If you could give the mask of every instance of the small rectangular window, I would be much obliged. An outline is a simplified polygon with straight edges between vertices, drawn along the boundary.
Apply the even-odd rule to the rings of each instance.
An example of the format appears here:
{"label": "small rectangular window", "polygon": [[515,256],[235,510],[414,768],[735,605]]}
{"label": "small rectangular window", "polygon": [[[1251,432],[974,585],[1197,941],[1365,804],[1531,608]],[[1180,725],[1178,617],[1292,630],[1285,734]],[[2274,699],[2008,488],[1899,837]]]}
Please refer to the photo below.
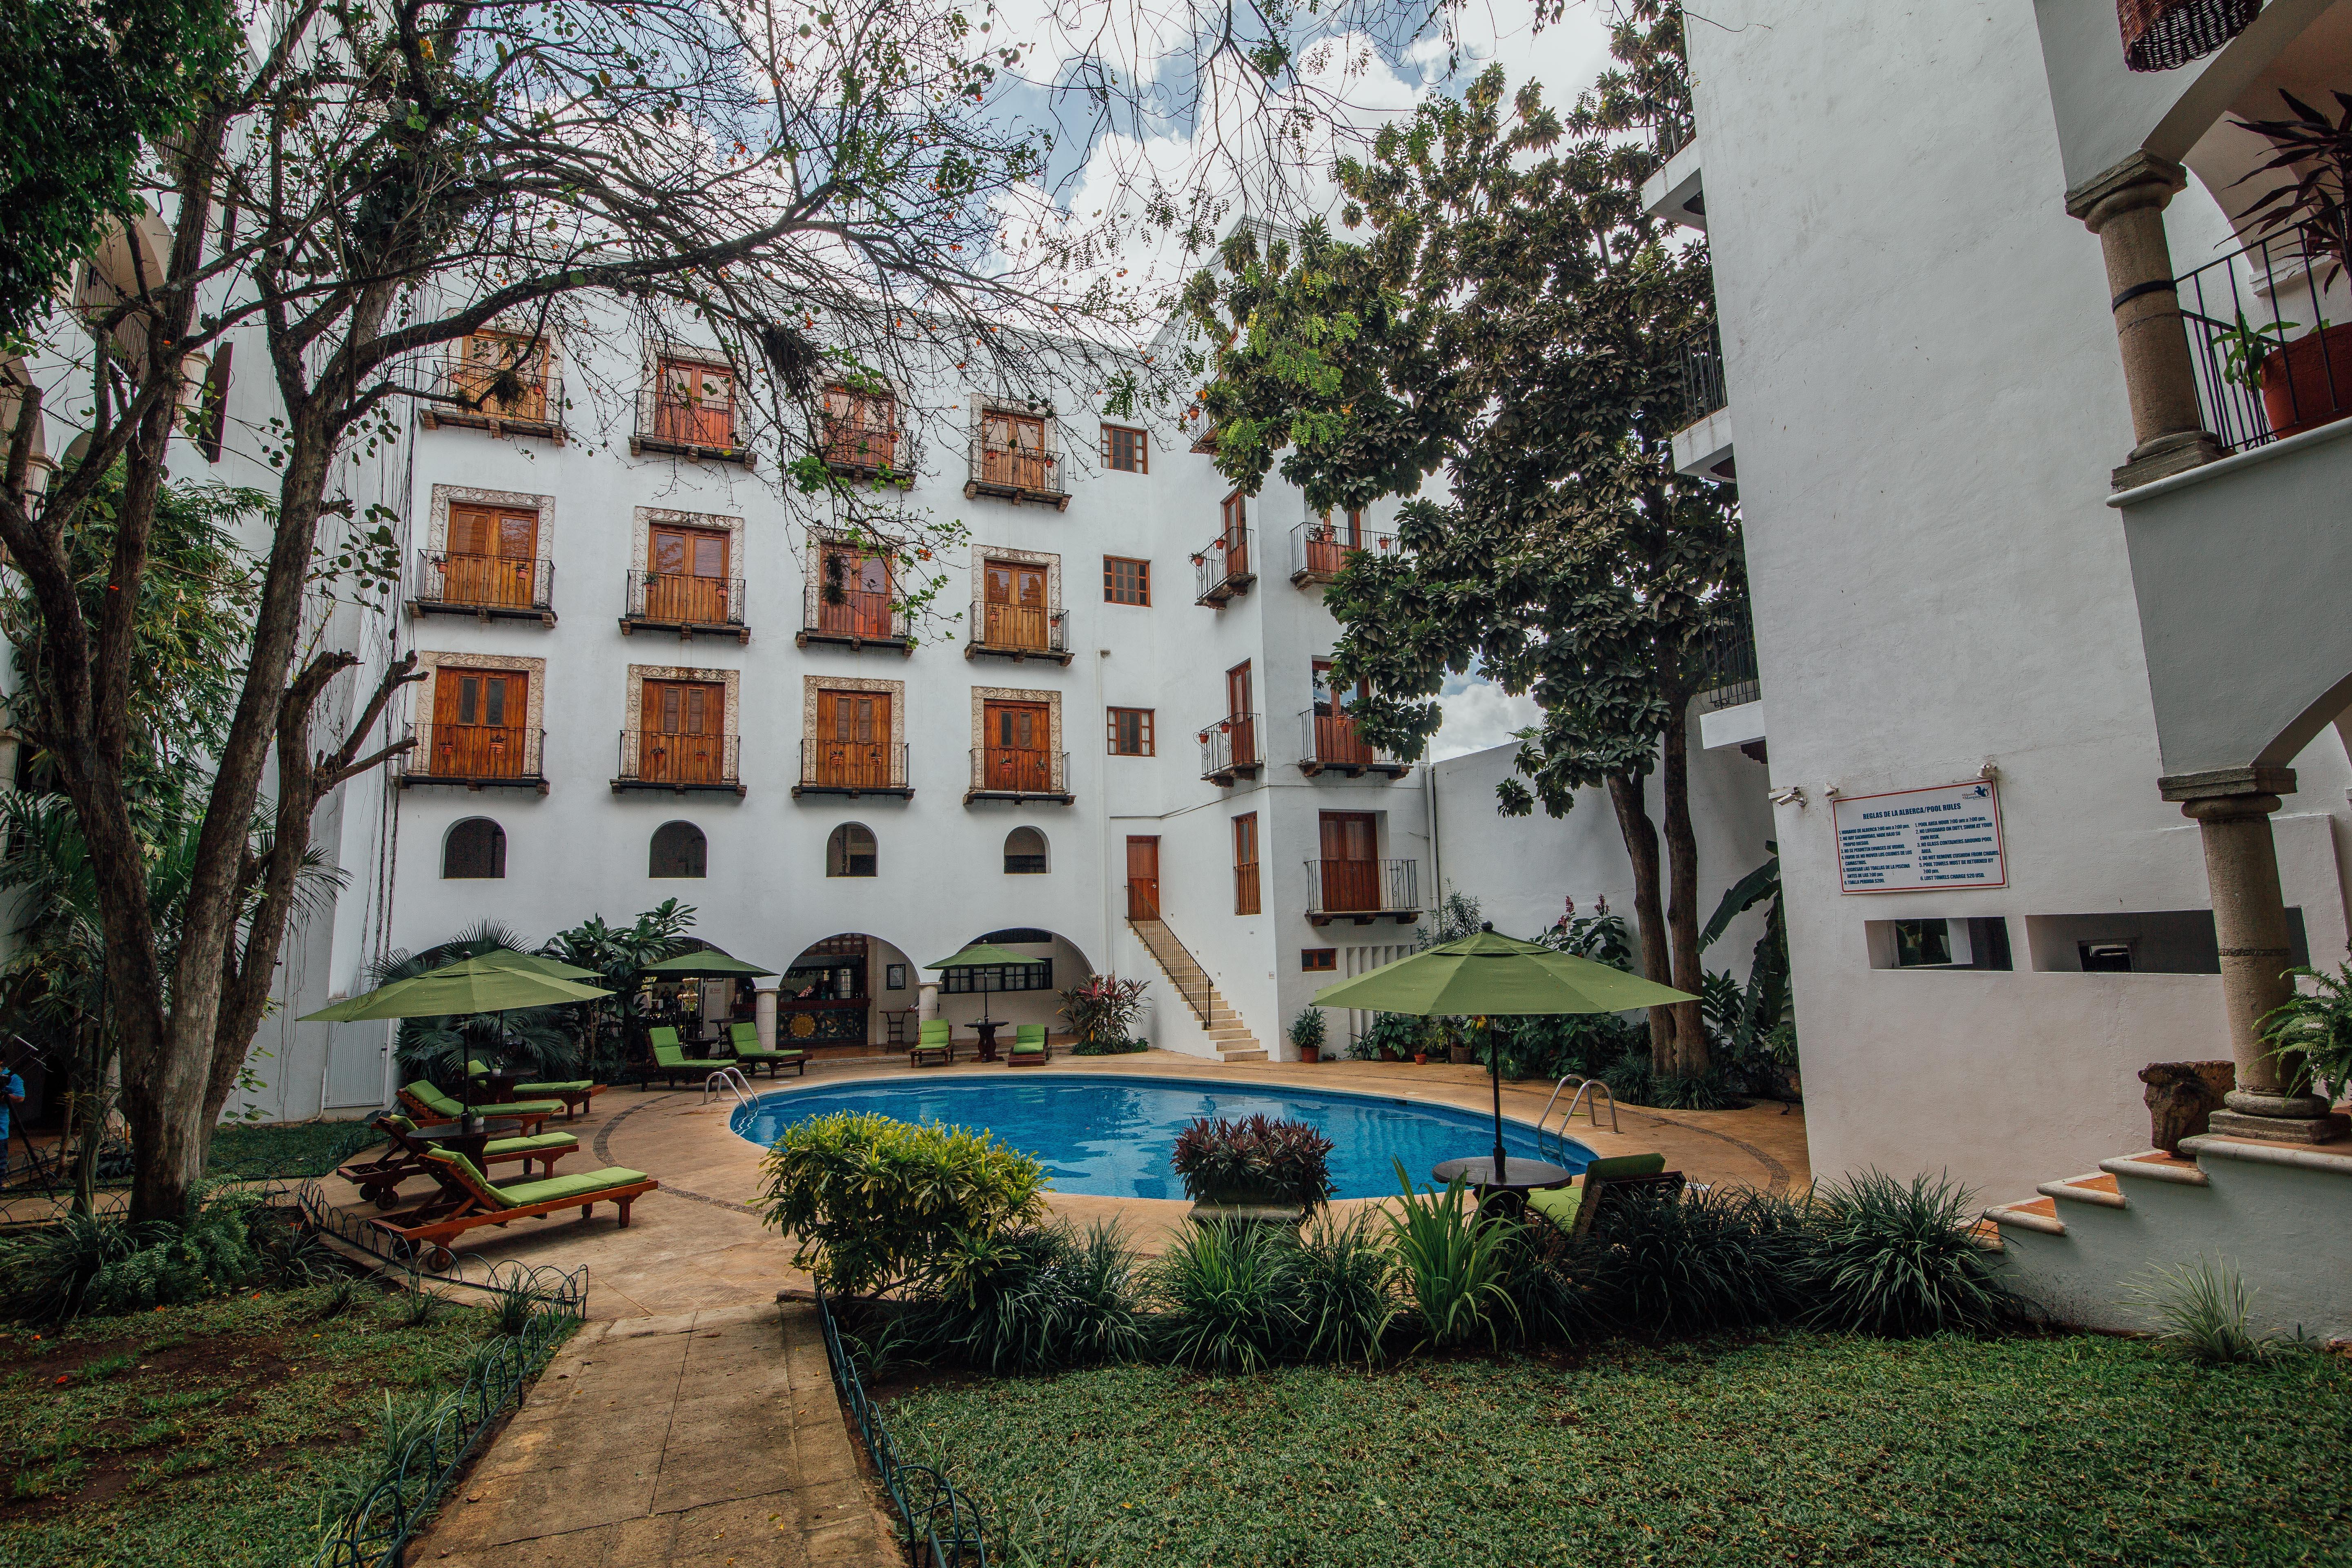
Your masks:
{"label": "small rectangular window", "polygon": [[1257,813],[1242,814],[1234,819],[1235,910],[1236,915],[1255,915],[1261,912],[1257,825]]}
{"label": "small rectangular window", "polygon": [[1150,756],[1155,754],[1154,728],[1154,710],[1111,708],[1107,710],[1108,752],[1115,755]]}
{"label": "small rectangular window", "polygon": [[1104,598],[1107,603],[1148,606],[1150,603],[1150,563],[1145,560],[1106,556],[1104,562]]}
{"label": "small rectangular window", "polygon": [[1102,427],[1102,456],[1107,467],[1114,470],[1139,473],[1148,473],[1148,439],[1145,432],[1139,429],[1105,424]]}
{"label": "small rectangular window", "polygon": [[1336,948],[1310,948],[1302,950],[1300,969],[1304,972],[1336,972]]}

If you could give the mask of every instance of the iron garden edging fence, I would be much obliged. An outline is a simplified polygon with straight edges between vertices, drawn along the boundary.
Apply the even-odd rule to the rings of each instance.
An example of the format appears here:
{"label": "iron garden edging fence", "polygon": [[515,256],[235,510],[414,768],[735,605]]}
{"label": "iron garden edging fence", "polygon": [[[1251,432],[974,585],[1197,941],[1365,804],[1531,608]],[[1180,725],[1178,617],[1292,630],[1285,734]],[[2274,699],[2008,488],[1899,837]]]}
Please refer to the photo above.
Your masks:
{"label": "iron garden edging fence", "polygon": [[894,1442],[866,1394],[860,1375],[845,1347],[821,1282],[814,1293],[831,1375],[852,1426],[869,1456],[901,1523],[916,1568],[988,1568],[979,1510],[932,1467],[900,1463]]}

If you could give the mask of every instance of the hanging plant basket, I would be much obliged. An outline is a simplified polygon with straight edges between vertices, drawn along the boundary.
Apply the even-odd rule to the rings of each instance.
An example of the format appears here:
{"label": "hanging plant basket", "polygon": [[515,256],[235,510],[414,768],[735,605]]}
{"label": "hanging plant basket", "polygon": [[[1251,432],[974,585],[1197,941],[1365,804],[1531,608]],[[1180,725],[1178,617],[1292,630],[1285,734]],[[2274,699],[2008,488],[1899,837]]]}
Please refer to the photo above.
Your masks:
{"label": "hanging plant basket", "polygon": [[2177,68],[2219,50],[2243,29],[2261,9],[2262,0],[2116,0],[2126,65],[2134,71],[2153,72]]}

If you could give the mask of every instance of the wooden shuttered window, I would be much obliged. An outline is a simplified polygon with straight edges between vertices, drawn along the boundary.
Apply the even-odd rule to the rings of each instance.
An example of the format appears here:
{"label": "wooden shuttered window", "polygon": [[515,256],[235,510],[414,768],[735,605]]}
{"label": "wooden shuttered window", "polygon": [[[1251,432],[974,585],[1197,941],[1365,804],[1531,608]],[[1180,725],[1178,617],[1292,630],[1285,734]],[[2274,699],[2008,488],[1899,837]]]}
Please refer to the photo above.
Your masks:
{"label": "wooden shuttered window", "polygon": [[1148,473],[1148,437],[1142,429],[1105,424],[1101,428],[1102,458],[1107,468],[1113,470],[1143,474]]}
{"label": "wooden shuttered window", "polygon": [[1150,756],[1155,754],[1154,710],[1113,707],[1107,710],[1107,734],[1108,753],[1117,755]]}
{"label": "wooden shuttered window", "polygon": [[1150,562],[1145,560],[1106,556],[1104,562],[1104,598],[1107,603],[1147,606],[1150,604]]}

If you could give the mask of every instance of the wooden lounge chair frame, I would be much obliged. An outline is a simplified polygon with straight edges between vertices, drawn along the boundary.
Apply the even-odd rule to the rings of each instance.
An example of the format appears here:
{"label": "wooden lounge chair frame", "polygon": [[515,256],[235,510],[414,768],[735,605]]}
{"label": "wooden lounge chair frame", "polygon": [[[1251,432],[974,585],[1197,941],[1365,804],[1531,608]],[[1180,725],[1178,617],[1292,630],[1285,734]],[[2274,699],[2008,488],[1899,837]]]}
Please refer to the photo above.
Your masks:
{"label": "wooden lounge chair frame", "polygon": [[789,1066],[794,1068],[798,1076],[804,1077],[808,1060],[807,1050],[798,1048],[778,1049],[762,1049],[756,1045],[756,1032],[749,1047],[737,1031],[754,1030],[754,1026],[738,1023],[730,1026],[728,1039],[735,1058],[747,1070],[764,1067],[772,1079],[776,1078],[781,1068]]}
{"label": "wooden lounge chair frame", "polygon": [[[918,1068],[928,1065],[952,1065],[954,1046],[951,1025],[941,1019],[921,1020],[916,1042],[908,1049],[910,1067]],[[933,1025],[939,1026],[937,1038],[932,1032]]]}
{"label": "wooden lounge chair frame", "polygon": [[605,1091],[608,1086],[599,1083],[589,1083],[586,1087],[576,1089],[558,1084],[517,1085],[515,1089],[518,1099],[528,1100],[543,1099],[562,1100],[565,1108],[565,1120],[570,1121],[587,1110],[593,1097]]}
{"label": "wooden lounge chair frame", "polygon": [[[524,1135],[535,1134],[543,1130],[544,1123],[551,1112],[542,1110],[521,1111],[478,1101],[473,1107],[475,1113],[485,1118],[509,1119],[520,1122]],[[420,1100],[403,1086],[397,1091],[400,1100],[412,1120],[428,1123],[446,1122],[454,1119],[453,1115]]]}
{"label": "wooden lounge chair frame", "polygon": [[[353,1162],[338,1168],[335,1174],[359,1187],[361,1197],[383,1211],[396,1207],[400,1201],[397,1190],[402,1182],[418,1175],[433,1175],[435,1168],[423,1157],[429,1145],[416,1142],[388,1115],[375,1117],[371,1124],[386,1137],[385,1152],[376,1160]],[[525,1179],[530,1179],[534,1160],[541,1165],[541,1176],[553,1177],[557,1160],[579,1149],[577,1139],[562,1133],[566,1144],[530,1150],[487,1151],[482,1162],[486,1166],[520,1162]]]}
{"label": "wooden lounge chair frame", "polygon": [[443,1185],[440,1196],[396,1219],[374,1218],[369,1223],[379,1230],[424,1248],[423,1258],[431,1266],[445,1267],[455,1258],[446,1241],[467,1231],[485,1226],[504,1226],[518,1219],[539,1216],[577,1206],[584,1221],[596,1203],[610,1201],[617,1206],[620,1228],[629,1226],[633,1202],[660,1185],[653,1177],[546,1202],[509,1206],[484,1185],[468,1164],[444,1157],[427,1156],[434,1173]]}
{"label": "wooden lounge chair frame", "polygon": [[[1042,1065],[1051,1060],[1052,1053],[1049,1032],[1040,1026],[1016,1026],[1014,1040],[1005,1050],[1006,1066]],[[1040,1048],[1034,1051],[1022,1051],[1024,1032],[1036,1029],[1036,1042]]]}
{"label": "wooden lounge chair frame", "polygon": [[[1591,1234],[1596,1215],[1602,1206],[1621,1204],[1632,1194],[1648,1189],[1678,1195],[1686,1183],[1683,1172],[1664,1171],[1648,1174],[1596,1178],[1589,1174],[1584,1179],[1585,1191],[1570,1226],[1563,1234],[1567,1240],[1580,1240]],[[1529,1217],[1539,1217],[1555,1231],[1560,1230],[1556,1221],[1530,1205],[1526,1212]]]}

